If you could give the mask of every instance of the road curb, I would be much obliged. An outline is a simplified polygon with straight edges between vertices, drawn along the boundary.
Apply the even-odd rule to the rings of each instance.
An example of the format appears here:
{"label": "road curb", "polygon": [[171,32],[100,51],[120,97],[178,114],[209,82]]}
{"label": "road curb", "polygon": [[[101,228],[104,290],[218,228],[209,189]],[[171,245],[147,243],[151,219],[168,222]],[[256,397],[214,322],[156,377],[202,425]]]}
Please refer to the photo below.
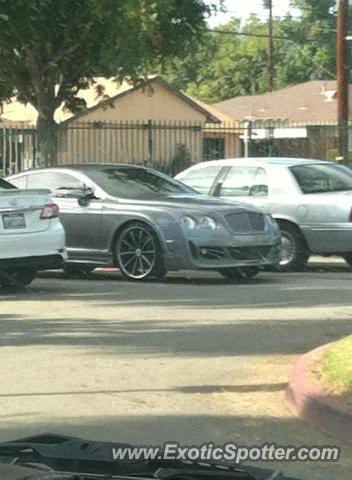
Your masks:
{"label": "road curb", "polygon": [[313,362],[316,362],[334,344],[329,344],[318,348],[304,355],[298,360],[290,377],[286,392],[286,397],[289,407],[298,417],[317,428],[333,435],[347,443],[352,445],[352,408],[326,397],[320,385],[311,378],[310,371]]}

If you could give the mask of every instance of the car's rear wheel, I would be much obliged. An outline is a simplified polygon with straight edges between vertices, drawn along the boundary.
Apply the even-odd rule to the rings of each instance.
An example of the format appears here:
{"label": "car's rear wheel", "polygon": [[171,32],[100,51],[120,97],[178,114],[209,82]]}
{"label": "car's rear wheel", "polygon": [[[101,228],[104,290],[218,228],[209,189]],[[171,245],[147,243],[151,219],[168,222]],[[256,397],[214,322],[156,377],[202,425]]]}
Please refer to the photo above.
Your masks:
{"label": "car's rear wheel", "polygon": [[284,272],[297,271],[303,270],[310,256],[309,250],[301,233],[295,226],[288,223],[280,223],[281,241],[281,260],[279,264],[279,270]]}
{"label": "car's rear wheel", "polygon": [[21,268],[14,271],[8,272],[3,272],[0,276],[0,283],[3,287],[10,288],[22,288],[30,285],[35,278],[37,273],[36,270],[25,268]]}
{"label": "car's rear wheel", "polygon": [[149,278],[154,278],[161,279],[167,274],[164,264],[162,252],[159,240],[153,229],[146,224],[137,221],[130,223],[123,228],[116,241],[114,250],[116,262],[124,279],[132,281],[140,281]]}
{"label": "car's rear wheel", "polygon": [[256,267],[239,267],[237,268],[224,268],[219,270],[219,273],[224,277],[230,280],[249,280],[255,277],[260,271],[260,269]]}
{"label": "car's rear wheel", "polygon": [[64,272],[68,275],[71,276],[84,276],[92,272],[95,268],[95,266],[87,264],[65,264],[63,268]]}

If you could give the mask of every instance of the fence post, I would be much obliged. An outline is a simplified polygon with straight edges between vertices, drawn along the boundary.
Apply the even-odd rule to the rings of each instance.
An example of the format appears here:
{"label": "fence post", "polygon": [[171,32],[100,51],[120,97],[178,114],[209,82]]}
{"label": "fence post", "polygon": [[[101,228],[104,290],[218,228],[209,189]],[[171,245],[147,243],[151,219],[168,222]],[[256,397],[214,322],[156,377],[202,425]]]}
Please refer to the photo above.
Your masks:
{"label": "fence post", "polygon": [[244,137],[244,157],[247,158],[249,157],[250,153],[250,144],[252,136],[252,122],[250,121],[246,122],[245,121],[244,128],[245,126]]}
{"label": "fence post", "polygon": [[37,154],[36,143],[37,139],[36,130],[33,130],[32,135],[32,156],[33,154],[32,163],[32,168],[34,168],[34,170],[37,166]]}
{"label": "fence post", "polygon": [[2,130],[2,153],[1,151],[2,157],[2,175],[5,177],[7,173],[6,162],[7,161],[6,156],[6,143],[7,141],[6,130],[4,127]]}
{"label": "fence post", "polygon": [[154,167],[154,163],[153,146],[153,127],[152,120],[148,120],[148,163],[150,167]]}

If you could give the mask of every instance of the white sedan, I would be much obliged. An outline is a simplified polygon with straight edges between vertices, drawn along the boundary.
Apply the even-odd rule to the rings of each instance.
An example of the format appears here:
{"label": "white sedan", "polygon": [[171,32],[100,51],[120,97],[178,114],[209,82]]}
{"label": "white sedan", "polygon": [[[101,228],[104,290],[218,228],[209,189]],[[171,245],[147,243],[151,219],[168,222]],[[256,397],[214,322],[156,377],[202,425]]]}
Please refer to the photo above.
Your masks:
{"label": "white sedan", "polygon": [[246,202],[260,209],[264,213],[272,215],[280,227],[282,243],[280,269],[286,271],[302,270],[311,254],[332,255],[340,255],[352,266],[352,169],[329,162],[307,159],[283,158],[241,158],[207,162],[195,165],[179,174],[176,178],[201,193],[225,199]]}
{"label": "white sedan", "polygon": [[53,203],[48,190],[18,190],[13,185],[0,178],[0,285],[13,286],[26,286],[34,279],[37,271],[47,269],[62,267],[63,262],[67,257],[65,245],[65,233],[59,219],[59,210],[57,205]]}

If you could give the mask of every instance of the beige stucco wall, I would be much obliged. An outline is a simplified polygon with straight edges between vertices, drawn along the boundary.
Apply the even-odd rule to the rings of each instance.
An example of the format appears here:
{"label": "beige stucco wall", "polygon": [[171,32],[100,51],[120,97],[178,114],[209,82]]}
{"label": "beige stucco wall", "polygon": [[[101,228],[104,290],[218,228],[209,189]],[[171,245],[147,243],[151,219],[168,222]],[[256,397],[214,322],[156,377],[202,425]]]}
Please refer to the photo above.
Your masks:
{"label": "beige stucco wall", "polygon": [[93,109],[83,116],[75,118],[59,126],[58,151],[58,160],[60,164],[87,162],[115,162],[144,164],[152,159],[152,164],[163,169],[172,163],[179,150],[185,147],[191,158],[192,163],[196,163],[202,160],[202,128],[207,119],[206,115],[196,109],[175,93],[161,84],[153,83],[153,92],[140,89],[119,98],[113,107]]}
{"label": "beige stucco wall", "polygon": [[184,100],[179,97],[173,92],[162,85],[154,82],[152,85],[153,92],[146,90],[140,89],[119,98],[115,101],[113,107],[109,106],[105,109],[101,108],[97,108],[87,113],[82,117],[77,117],[69,121],[70,125],[82,121],[86,122],[95,121],[105,122],[128,121],[148,121],[149,119],[155,121],[180,121],[203,122],[207,121],[205,115],[190,105]]}

